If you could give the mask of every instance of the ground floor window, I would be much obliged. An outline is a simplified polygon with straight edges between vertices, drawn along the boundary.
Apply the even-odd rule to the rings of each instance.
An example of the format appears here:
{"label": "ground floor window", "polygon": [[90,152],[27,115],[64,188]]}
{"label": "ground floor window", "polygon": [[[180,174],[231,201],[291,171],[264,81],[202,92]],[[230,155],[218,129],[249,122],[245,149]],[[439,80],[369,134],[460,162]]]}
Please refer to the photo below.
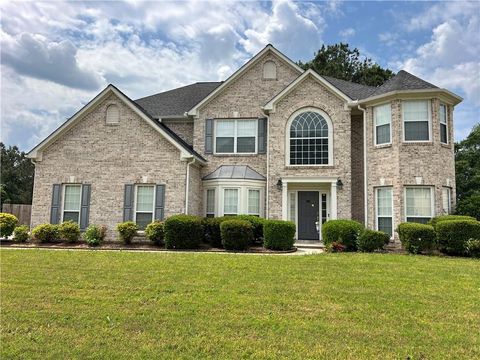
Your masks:
{"label": "ground floor window", "polygon": [[249,189],[248,192],[248,214],[250,215],[254,215],[259,216],[260,214],[260,190],[258,189]]}
{"label": "ground floor window", "polygon": [[443,187],[442,190],[442,201],[443,213],[446,214],[450,214],[451,212],[451,205],[452,201],[451,196],[451,188],[447,187]]}
{"label": "ground floor window", "polygon": [[376,226],[377,230],[382,231],[388,234],[392,237],[393,235],[393,215],[392,192],[392,187],[381,187],[376,189]]}
{"label": "ground floor window", "polygon": [[237,215],[238,213],[238,189],[224,189],[224,216],[228,216]]}
{"label": "ground floor window", "polygon": [[433,216],[433,192],[431,187],[406,187],[405,190],[405,205],[406,221],[409,222],[427,223]]}
{"label": "ground floor window", "polygon": [[64,198],[63,208],[62,221],[71,221],[79,223],[80,219],[81,199],[81,185],[77,184],[68,184],[64,186],[64,195],[63,200]]}
{"label": "ground floor window", "polygon": [[144,230],[148,224],[152,222],[154,217],[155,191],[155,185],[136,185],[135,200],[135,221],[138,226],[140,230]]}
{"label": "ground floor window", "polygon": [[215,215],[215,189],[207,189],[206,194],[206,217],[214,217]]}

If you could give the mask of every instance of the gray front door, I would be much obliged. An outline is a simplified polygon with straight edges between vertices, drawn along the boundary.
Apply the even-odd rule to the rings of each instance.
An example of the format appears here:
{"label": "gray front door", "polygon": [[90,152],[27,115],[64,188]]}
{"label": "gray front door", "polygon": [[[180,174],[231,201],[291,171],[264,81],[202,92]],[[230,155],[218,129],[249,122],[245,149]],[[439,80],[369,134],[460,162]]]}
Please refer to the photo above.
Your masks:
{"label": "gray front door", "polygon": [[316,228],[316,222],[319,217],[319,192],[315,191],[298,191],[298,240],[319,240],[319,234]]}

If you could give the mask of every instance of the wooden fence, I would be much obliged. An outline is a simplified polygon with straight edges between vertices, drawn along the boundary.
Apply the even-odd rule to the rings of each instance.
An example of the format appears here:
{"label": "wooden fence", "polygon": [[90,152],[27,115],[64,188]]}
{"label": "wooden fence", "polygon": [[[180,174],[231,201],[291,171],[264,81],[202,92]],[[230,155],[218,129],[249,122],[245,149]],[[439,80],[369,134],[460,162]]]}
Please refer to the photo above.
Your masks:
{"label": "wooden fence", "polygon": [[20,224],[30,225],[31,211],[31,205],[27,204],[11,204],[5,203],[2,207],[2,212],[9,213],[15,215],[18,219]]}

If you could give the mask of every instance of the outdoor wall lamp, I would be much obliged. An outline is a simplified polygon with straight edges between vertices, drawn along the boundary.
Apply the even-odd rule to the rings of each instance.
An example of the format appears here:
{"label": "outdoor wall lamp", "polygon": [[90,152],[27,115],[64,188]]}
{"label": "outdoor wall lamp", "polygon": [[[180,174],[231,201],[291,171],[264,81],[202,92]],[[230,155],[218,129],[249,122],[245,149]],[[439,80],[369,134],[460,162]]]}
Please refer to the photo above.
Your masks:
{"label": "outdoor wall lamp", "polygon": [[283,184],[281,179],[279,179],[276,184],[278,190],[282,190]]}
{"label": "outdoor wall lamp", "polygon": [[341,179],[339,178],[338,177],[336,184],[338,190],[342,190],[343,188],[343,183]]}

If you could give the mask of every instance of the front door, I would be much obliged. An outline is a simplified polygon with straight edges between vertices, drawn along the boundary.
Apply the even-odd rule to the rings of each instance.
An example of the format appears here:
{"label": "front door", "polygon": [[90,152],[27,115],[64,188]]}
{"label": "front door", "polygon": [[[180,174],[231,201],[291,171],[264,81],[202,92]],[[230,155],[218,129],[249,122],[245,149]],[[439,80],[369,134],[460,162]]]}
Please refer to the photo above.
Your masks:
{"label": "front door", "polygon": [[319,240],[319,232],[317,231],[316,224],[319,218],[319,191],[298,191],[298,236],[297,236],[299,240]]}

